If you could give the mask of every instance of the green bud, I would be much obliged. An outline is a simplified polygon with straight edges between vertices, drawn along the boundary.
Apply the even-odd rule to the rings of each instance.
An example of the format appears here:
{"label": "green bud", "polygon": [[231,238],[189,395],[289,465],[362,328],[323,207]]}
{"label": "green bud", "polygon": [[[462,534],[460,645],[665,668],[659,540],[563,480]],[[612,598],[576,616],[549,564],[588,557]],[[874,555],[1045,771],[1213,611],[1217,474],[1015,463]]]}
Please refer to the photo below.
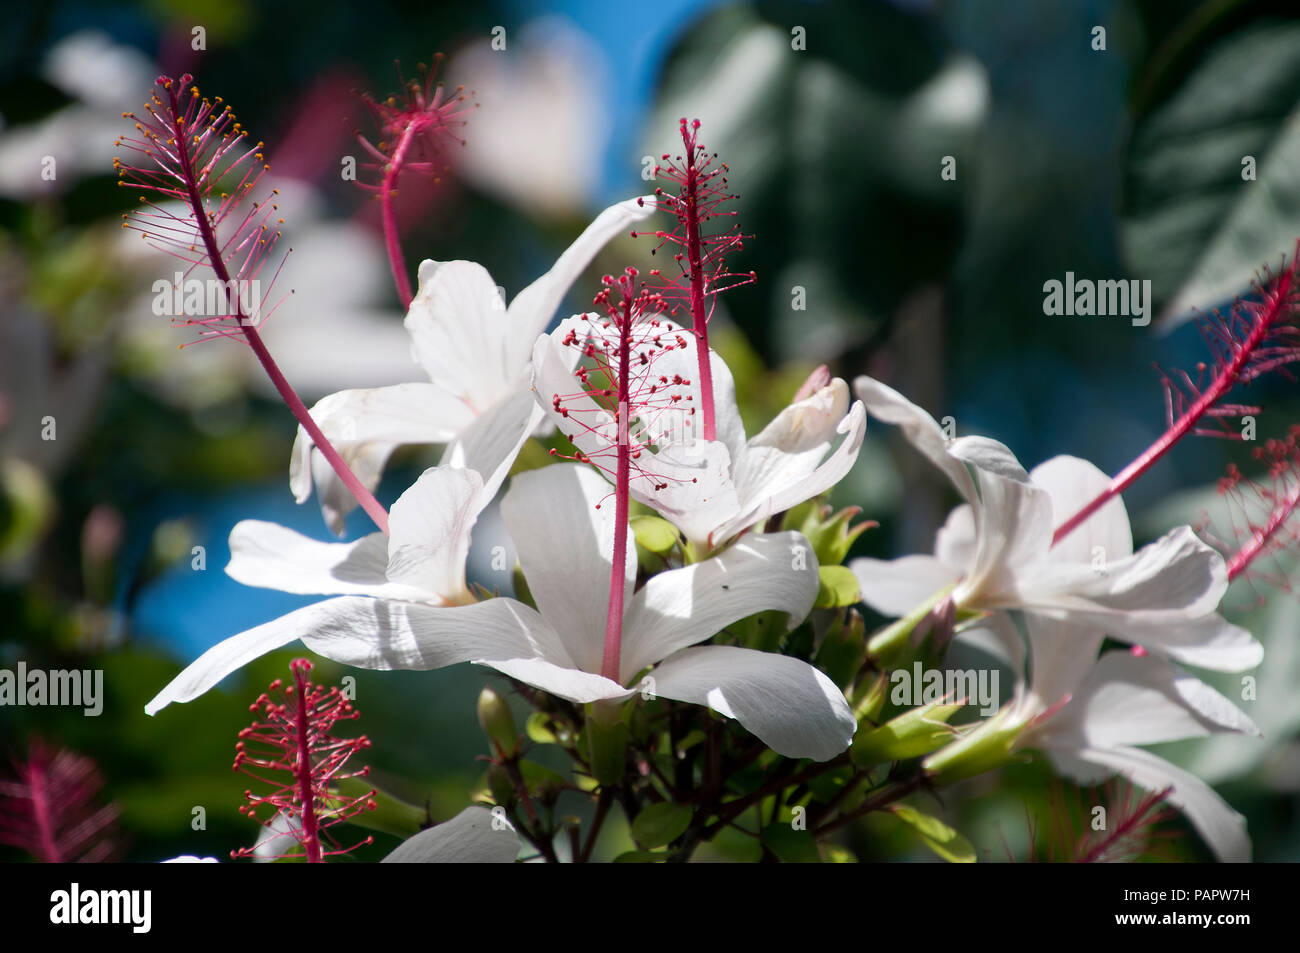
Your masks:
{"label": "green bud", "polygon": [[487,785],[495,804],[506,807],[511,805],[515,797],[515,788],[508,771],[503,765],[493,764],[488,767],[487,774]]}
{"label": "green bud", "polygon": [[509,705],[503,697],[489,686],[485,686],[478,697],[477,714],[480,725],[492,744],[495,753],[507,758],[512,757],[518,752],[519,736]]}
{"label": "green bud", "polygon": [[956,730],[945,724],[963,705],[934,703],[909,710],[883,725],[869,729],[864,726],[856,733],[850,752],[851,759],[857,767],[864,768],[887,762],[904,760],[925,755],[941,747],[953,738]]}
{"label": "green bud", "polygon": [[991,718],[966,733],[962,737],[932,754],[923,763],[924,770],[939,784],[946,784],[978,775],[1002,766],[1013,760],[1013,749],[1024,724],[1011,719],[1009,708],[1004,708]]}
{"label": "green bud", "polygon": [[909,644],[909,640],[917,626],[942,602],[948,597],[953,587],[950,586],[936,593],[910,614],[885,627],[871,637],[867,644],[867,656],[881,668],[896,667]]}

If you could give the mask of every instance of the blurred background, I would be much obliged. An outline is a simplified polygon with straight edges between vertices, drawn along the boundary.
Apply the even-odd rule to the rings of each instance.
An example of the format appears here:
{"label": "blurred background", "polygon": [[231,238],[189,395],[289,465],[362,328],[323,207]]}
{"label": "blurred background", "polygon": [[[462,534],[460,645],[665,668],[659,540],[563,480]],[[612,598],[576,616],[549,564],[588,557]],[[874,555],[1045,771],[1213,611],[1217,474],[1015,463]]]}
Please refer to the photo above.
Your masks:
{"label": "blurred background", "polygon": [[[185,853],[220,856],[254,841],[256,828],[236,813],[246,782],[230,771],[236,732],[250,721],[247,706],[293,655],[267,656],[198,701],[147,718],[142,707],[182,666],[215,642],[312,600],[240,586],[223,575],[229,530],[240,518],[268,519],[329,539],[316,505],[295,506],[286,481],[294,424],[242,346],[219,340],[196,344],[151,311],[152,282],[177,268],[119,225],[130,205],[112,170],[113,143],[160,73],[192,72],[206,95],[221,95],[268,150],[291,254],[277,286],[295,293],[267,324],[268,345],[307,402],[339,389],[422,379],[411,358],[372,200],[340,171],[359,148],[349,126],[374,136],[359,94],[388,95],[442,51],[438,75],[477,103],[438,180],[403,180],[401,228],[411,274],[421,258],[481,261],[511,297],[540,273],[605,204],[652,190],[643,158],[679,150],[678,117],[699,117],[702,141],[729,164],[747,247],[732,265],[759,278],[727,295],[712,336],[733,369],[751,434],[771,417],[819,362],[846,378],[871,372],[957,428],[1005,441],[1026,465],[1069,452],[1116,473],[1165,427],[1158,367],[1194,369],[1207,356],[1191,314],[1228,304],[1300,238],[1300,16],[1292,3],[1174,0],[1014,0],[731,3],[673,0],[633,7],[586,0],[445,5],[377,0],[360,5],[194,0],[55,2],[8,7],[0,59],[0,668],[103,669],[106,698],[98,718],[71,709],[0,707],[0,761],[25,758],[35,739],[94,759],[105,783],[98,800],[118,806],[117,856],[146,862]],[[1262,579],[1235,587],[1231,615],[1266,644],[1256,700],[1243,703],[1265,737],[1167,745],[1159,751],[1211,782],[1248,820],[1258,860],[1300,859],[1300,609],[1288,587],[1295,563],[1283,555]],[[467,666],[433,673],[348,673],[322,662],[320,681],[352,674],[376,778],[441,819],[459,811],[482,782],[484,744],[473,703],[488,674]],[[953,498],[889,428],[871,426],[858,466],[832,497],[882,523],[857,544],[873,556],[926,551]],[[1203,438],[1179,447],[1125,496],[1137,533],[1147,539],[1182,521],[1232,532],[1213,485],[1231,460],[1250,470],[1243,445]],[[990,861],[1027,858],[1030,818],[1048,802],[1050,772],[1034,763],[954,790],[944,811]],[[1044,282],[1079,277],[1150,280],[1153,322],[1044,314]],[[1296,383],[1281,376],[1254,385],[1260,441],[1300,421]],[[928,859],[888,818],[864,825],[849,841],[861,859]],[[611,243],[561,312],[584,310],[605,272],[649,261],[647,243]],[[387,504],[437,455],[417,448],[397,455],[378,495]],[[475,531],[474,576],[505,591],[479,557],[506,539],[490,513]],[[700,856],[744,860],[744,841]],[[360,511],[349,519],[349,539],[369,529]],[[1205,857],[1193,835],[1174,855]],[[369,857],[397,844],[381,833]],[[1239,697],[1236,678],[1215,683]]]}

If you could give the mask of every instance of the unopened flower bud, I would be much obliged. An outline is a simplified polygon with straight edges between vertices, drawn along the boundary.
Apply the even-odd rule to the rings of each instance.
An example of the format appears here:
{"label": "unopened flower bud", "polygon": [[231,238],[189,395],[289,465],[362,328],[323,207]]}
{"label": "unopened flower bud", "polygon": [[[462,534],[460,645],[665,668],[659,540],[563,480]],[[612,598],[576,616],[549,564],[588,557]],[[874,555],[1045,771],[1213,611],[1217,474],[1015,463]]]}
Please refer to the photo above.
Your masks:
{"label": "unopened flower bud", "polygon": [[518,751],[519,735],[509,705],[503,697],[489,686],[485,686],[480,694],[477,705],[477,714],[480,725],[498,754],[503,757],[511,757]]}

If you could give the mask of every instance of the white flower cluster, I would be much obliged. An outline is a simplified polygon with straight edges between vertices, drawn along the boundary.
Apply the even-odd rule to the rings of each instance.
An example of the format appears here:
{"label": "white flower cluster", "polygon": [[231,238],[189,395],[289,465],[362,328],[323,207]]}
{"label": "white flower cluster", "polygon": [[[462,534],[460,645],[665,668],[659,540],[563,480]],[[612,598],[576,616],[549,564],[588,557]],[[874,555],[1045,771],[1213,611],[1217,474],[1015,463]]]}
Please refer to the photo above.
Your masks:
{"label": "white flower cluster", "polygon": [[[474,523],[499,490],[526,440],[561,429],[581,461],[597,455],[595,417],[617,430],[615,415],[584,393],[586,424],[576,429],[555,396],[572,390],[578,341],[608,349],[609,326],[580,314],[545,332],[568,289],[605,243],[650,213],[653,203],[631,200],[605,210],[547,272],[507,305],[485,268],[469,261],[424,262],[406,322],[414,356],[431,381],[336,393],[318,403],[311,414],[364,484],[373,489],[393,449],[405,444],[446,444],[441,464],[426,470],[391,508],[388,536],[377,532],[350,543],[321,543],[277,525],[249,520],[234,527],[228,573],[244,584],[330,597],[227,639],[204,653],[148,704],[147,712],[194,699],[253,658],[296,641],[336,662],[371,669],[428,669],[472,661],[575,703],[630,700],[648,683],[659,697],[706,706],[737,721],[780,755],[826,761],[847,750],[859,725],[842,691],[818,668],[786,655],[707,643],[725,627],[764,610],[786,613],[792,628],[808,617],[819,590],[818,564],[809,542],[797,532],[763,532],[769,518],[826,492],[849,472],[861,448],[867,415],[900,427],[912,444],[946,474],[964,500],[936,536],[935,555],[852,562],[864,603],[889,616],[906,616],[946,591],[969,624],[960,636],[996,646],[1021,678],[1011,701],[925,760],[927,770],[957,774],[990,748],[1045,750],[1064,773],[1089,782],[1118,771],[1143,788],[1165,790],[1223,860],[1250,856],[1243,820],[1204,783],[1136,746],[1221,731],[1255,732],[1247,716],[1177,664],[1235,672],[1259,664],[1260,644],[1216,613],[1228,582],[1223,559],[1183,526],[1135,553],[1123,502],[1113,500],[1055,546],[1052,529],[1106,487],[1106,477],[1086,461],[1062,456],[1026,472],[1006,447],[986,438],[948,439],[930,416],[881,383],[859,377],[853,404],[846,381],[818,376],[758,435],[745,437],[729,369],[715,353],[711,358],[717,439],[670,440],[668,430],[648,433],[640,469],[664,478],[632,481],[630,495],[674,525],[699,559],[656,573],[637,588],[636,548],[627,546],[618,679],[601,674],[616,526],[604,469],[567,461],[516,475],[500,504],[533,604],[506,597],[477,598],[466,584],[465,566]],[[337,532],[355,501],[301,430],[291,462],[291,486],[300,503],[316,491],[327,523]],[[695,337],[683,331],[684,345],[644,372],[664,376],[677,361],[688,378],[696,366]],[[1107,636],[1135,647],[1099,652]],[[661,317],[664,334],[680,330]]]}

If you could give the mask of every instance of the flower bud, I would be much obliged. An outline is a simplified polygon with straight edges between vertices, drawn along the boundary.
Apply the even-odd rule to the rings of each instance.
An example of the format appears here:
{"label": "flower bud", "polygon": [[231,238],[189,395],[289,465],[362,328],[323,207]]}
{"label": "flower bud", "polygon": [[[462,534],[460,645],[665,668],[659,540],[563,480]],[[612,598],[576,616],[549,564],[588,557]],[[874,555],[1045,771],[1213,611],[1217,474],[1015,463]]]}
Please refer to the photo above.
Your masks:
{"label": "flower bud", "polygon": [[519,736],[509,705],[503,697],[489,686],[485,686],[480,694],[477,705],[477,714],[480,725],[498,754],[503,757],[512,757],[518,752]]}

